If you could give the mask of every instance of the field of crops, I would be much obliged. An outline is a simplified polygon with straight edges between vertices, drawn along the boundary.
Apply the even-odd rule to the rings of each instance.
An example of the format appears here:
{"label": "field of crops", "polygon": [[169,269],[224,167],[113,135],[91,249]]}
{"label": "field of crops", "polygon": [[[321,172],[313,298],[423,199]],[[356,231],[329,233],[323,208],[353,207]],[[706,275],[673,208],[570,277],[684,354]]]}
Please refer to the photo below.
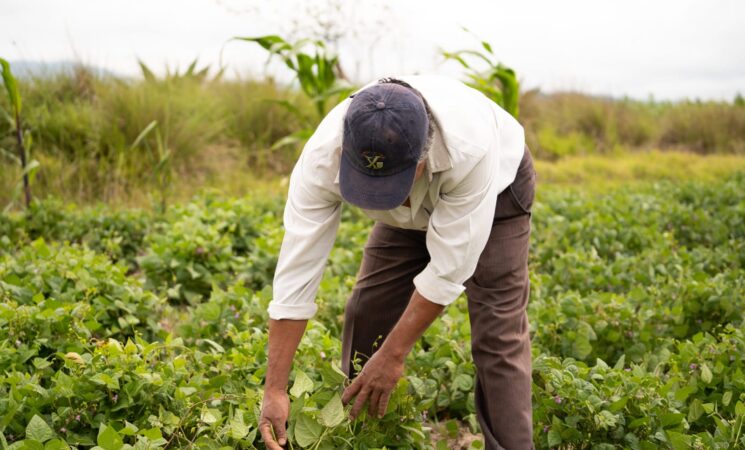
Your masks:
{"label": "field of crops", "polygon": [[[36,203],[28,214],[0,218],[0,448],[20,449],[102,448],[263,448],[256,430],[266,359],[266,307],[271,297],[271,280],[281,237],[282,197],[229,199],[204,194],[158,215],[140,210],[82,209],[49,200]],[[536,448],[599,449],[714,449],[745,448],[745,330],[745,174],[739,173],[716,182],[646,183],[594,193],[571,187],[543,189],[534,208],[531,259],[532,292],[529,309],[534,354],[533,397]],[[383,420],[348,420],[339,398],[345,379],[338,367],[343,307],[352,286],[370,222],[354,209],[347,209],[318,297],[319,312],[302,341],[291,381],[291,448],[458,448],[459,443],[480,449],[481,441],[461,438],[467,431],[476,432],[468,318],[463,298],[445,310],[408,358],[407,371]]]}

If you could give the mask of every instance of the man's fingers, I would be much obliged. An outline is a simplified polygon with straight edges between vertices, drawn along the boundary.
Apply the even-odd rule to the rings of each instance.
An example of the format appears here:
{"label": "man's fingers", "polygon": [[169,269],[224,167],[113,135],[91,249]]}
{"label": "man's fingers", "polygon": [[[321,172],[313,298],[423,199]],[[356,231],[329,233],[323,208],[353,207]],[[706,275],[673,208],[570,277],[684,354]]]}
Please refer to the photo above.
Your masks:
{"label": "man's fingers", "polygon": [[358,393],[362,386],[361,379],[358,377],[353,381],[351,385],[346,388],[342,396],[342,403],[345,405],[349,403],[354,396]]}
{"label": "man's fingers", "polygon": [[388,404],[391,394],[390,391],[382,394],[379,400],[378,405],[378,418],[382,418],[386,413]]}
{"label": "man's fingers", "polygon": [[369,389],[363,388],[359,393],[356,398],[355,402],[353,406],[350,414],[353,419],[357,418],[358,415],[362,408],[370,393]]}
{"label": "man's fingers", "polygon": [[273,425],[278,444],[283,447],[287,442],[287,433],[284,421],[279,419],[273,421]]}
{"label": "man's fingers", "polygon": [[272,432],[272,428],[271,424],[267,421],[260,423],[259,428],[264,442],[269,450],[284,450],[274,439]]}
{"label": "man's fingers", "polygon": [[380,400],[382,393],[380,390],[374,390],[369,397],[368,410],[368,417],[375,417],[377,413],[378,409],[378,401]]}

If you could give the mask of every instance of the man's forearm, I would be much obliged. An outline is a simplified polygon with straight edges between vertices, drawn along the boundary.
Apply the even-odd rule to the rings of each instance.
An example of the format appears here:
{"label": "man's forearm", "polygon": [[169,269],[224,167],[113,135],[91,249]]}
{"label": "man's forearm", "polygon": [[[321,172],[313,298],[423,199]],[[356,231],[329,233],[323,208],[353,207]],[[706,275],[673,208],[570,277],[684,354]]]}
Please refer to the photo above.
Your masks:
{"label": "man's forearm", "polygon": [[294,356],[307,324],[307,320],[287,320],[289,319],[275,320],[271,319],[269,325],[269,333],[268,344],[269,350],[267,370],[265,382],[265,389],[285,391],[287,387],[290,372]]}
{"label": "man's forearm", "polygon": [[431,324],[443,310],[445,306],[429,301],[415,290],[405,311],[384,342],[380,350],[394,357],[404,359],[411,350],[416,342]]}

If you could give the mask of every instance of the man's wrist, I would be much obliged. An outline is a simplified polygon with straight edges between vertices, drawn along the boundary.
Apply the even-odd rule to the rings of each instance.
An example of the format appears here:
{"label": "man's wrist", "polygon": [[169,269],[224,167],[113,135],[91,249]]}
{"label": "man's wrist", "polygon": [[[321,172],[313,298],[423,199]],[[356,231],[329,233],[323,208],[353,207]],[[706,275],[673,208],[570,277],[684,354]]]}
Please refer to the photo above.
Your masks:
{"label": "man's wrist", "polygon": [[381,348],[380,351],[385,353],[384,354],[388,357],[399,362],[403,362],[411,349],[404,346],[399,345],[394,342],[390,342],[387,340]]}
{"label": "man's wrist", "polygon": [[283,387],[266,384],[265,387],[265,393],[274,394],[282,394],[286,393],[287,389],[286,385]]}

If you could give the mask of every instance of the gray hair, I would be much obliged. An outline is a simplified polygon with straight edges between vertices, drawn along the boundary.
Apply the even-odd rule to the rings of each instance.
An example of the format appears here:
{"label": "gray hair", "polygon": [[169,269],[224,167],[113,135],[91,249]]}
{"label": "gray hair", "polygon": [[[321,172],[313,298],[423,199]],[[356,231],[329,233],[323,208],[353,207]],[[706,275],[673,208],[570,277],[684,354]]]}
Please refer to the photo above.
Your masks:
{"label": "gray hair", "polygon": [[427,159],[429,152],[434,140],[435,124],[433,115],[427,102],[423,95],[416,89],[408,83],[402,80],[390,77],[378,79],[379,84],[388,83],[397,84],[411,89],[423,102],[428,119],[428,126],[427,139],[425,143],[424,148],[420,156],[418,161],[422,161]]}

